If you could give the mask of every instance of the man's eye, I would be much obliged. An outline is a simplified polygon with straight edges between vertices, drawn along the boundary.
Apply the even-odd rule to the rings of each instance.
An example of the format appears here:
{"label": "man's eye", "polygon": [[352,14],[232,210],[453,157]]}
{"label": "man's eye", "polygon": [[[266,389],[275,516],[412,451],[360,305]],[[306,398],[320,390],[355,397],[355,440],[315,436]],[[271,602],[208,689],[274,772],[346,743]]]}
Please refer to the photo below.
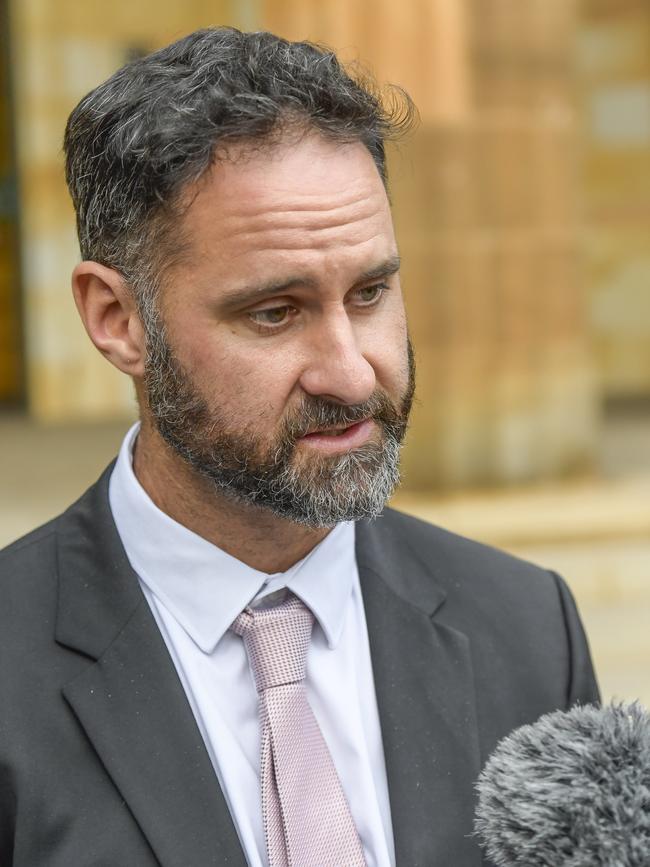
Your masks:
{"label": "man's eye", "polygon": [[293,308],[287,305],[257,310],[249,312],[250,319],[257,325],[269,327],[277,326],[285,324],[290,317]]}
{"label": "man's eye", "polygon": [[359,289],[356,294],[358,302],[360,302],[362,306],[369,306],[378,301],[388,287],[384,284],[376,284]]}

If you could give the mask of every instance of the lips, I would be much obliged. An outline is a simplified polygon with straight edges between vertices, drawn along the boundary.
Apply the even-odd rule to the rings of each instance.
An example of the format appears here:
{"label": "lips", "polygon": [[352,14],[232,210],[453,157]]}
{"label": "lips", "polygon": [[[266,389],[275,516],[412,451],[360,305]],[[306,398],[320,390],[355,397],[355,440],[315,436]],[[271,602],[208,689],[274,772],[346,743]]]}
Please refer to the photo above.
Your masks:
{"label": "lips", "polygon": [[323,428],[302,436],[298,441],[306,447],[328,455],[340,454],[363,445],[372,437],[376,424],[370,417],[346,426]]}
{"label": "lips", "polygon": [[310,432],[304,435],[305,437],[318,436],[339,437],[345,434],[366,420],[367,419],[363,419],[358,422],[353,422],[353,423],[343,427],[335,427],[319,429]]}

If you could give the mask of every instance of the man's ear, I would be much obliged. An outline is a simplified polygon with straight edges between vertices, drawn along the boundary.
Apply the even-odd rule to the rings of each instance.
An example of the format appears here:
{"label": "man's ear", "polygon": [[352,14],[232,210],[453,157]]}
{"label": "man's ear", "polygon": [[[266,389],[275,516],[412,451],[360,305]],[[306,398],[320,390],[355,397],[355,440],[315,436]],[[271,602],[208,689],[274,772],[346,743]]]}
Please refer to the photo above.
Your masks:
{"label": "man's ear", "polygon": [[76,266],[72,274],[72,286],[75,302],[87,333],[95,346],[118,369],[132,376],[141,377],[144,372],[145,346],[143,327],[132,294],[122,276],[115,270],[93,261],[84,261]]}

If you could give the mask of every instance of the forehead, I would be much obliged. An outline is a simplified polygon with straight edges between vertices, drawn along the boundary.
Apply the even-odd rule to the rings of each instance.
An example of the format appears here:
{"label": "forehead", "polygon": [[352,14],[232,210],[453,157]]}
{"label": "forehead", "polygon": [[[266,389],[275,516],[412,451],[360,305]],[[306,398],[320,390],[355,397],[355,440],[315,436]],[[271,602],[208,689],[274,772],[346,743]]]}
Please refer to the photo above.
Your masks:
{"label": "forehead", "polygon": [[198,184],[182,219],[182,230],[189,240],[192,264],[198,268],[209,266],[227,268],[235,277],[238,270],[281,264],[283,260],[318,264],[333,253],[340,260],[386,255],[395,246],[389,205],[385,189],[371,155],[362,143],[343,144],[331,142],[315,133],[297,140],[246,151],[245,146],[216,162]]}

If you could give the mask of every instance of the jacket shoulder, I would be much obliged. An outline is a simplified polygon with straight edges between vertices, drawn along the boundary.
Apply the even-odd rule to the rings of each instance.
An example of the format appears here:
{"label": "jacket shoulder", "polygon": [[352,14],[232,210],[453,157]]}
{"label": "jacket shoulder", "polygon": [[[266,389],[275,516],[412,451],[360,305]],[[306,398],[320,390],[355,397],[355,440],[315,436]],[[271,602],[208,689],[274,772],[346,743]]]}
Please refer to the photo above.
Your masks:
{"label": "jacket shoulder", "polygon": [[57,518],[40,527],[14,542],[0,552],[0,680],[6,690],[6,678],[11,677],[16,665],[25,671],[34,648],[39,647],[52,631],[55,617],[58,579],[56,534]]}
{"label": "jacket shoulder", "polygon": [[57,565],[59,537],[63,534],[78,536],[81,526],[80,520],[86,513],[97,511],[96,502],[107,501],[104,509],[108,509],[107,494],[112,463],[97,480],[83,495],[60,514],[0,550],[0,616],[12,619],[12,611],[20,611],[28,618],[42,596],[51,596],[57,580]]}
{"label": "jacket shoulder", "polygon": [[60,516],[57,516],[44,524],[36,528],[23,536],[12,542],[0,550],[0,574],[4,573],[6,568],[10,568],[13,564],[18,563],[25,557],[29,557],[30,552],[34,546],[41,548],[48,545],[50,539],[56,532],[56,526]]}
{"label": "jacket shoulder", "polygon": [[518,586],[541,583],[553,588],[556,594],[554,575],[544,568],[489,545],[463,536],[393,509],[386,509],[376,524],[376,531],[382,538],[383,544],[408,547],[410,553],[418,559],[435,580],[454,588],[461,577],[464,583],[480,582],[484,586],[496,580],[501,585],[515,582]]}
{"label": "jacket shoulder", "polygon": [[[390,509],[367,529],[376,536],[376,547],[383,546],[380,556],[393,564],[407,563],[405,572],[419,564],[420,589],[433,585],[443,589],[445,600],[439,612],[439,620],[467,635],[473,646],[477,683],[485,683],[498,692],[496,671],[525,672],[512,693],[525,693],[532,683],[530,700],[538,715],[556,707],[567,707],[577,701],[598,701],[598,692],[587,642],[576,606],[568,586],[558,574],[482,543],[475,541]],[[399,574],[394,581],[399,588],[407,586],[408,576]],[[545,702],[537,703],[546,688]],[[501,696],[506,704],[514,698]]]}
{"label": "jacket shoulder", "polygon": [[60,516],[53,519],[10,544],[0,551],[0,591],[5,603],[2,608],[7,610],[7,602],[14,594],[28,593],[35,583],[41,581],[49,575],[54,576],[56,568],[56,531]]}

